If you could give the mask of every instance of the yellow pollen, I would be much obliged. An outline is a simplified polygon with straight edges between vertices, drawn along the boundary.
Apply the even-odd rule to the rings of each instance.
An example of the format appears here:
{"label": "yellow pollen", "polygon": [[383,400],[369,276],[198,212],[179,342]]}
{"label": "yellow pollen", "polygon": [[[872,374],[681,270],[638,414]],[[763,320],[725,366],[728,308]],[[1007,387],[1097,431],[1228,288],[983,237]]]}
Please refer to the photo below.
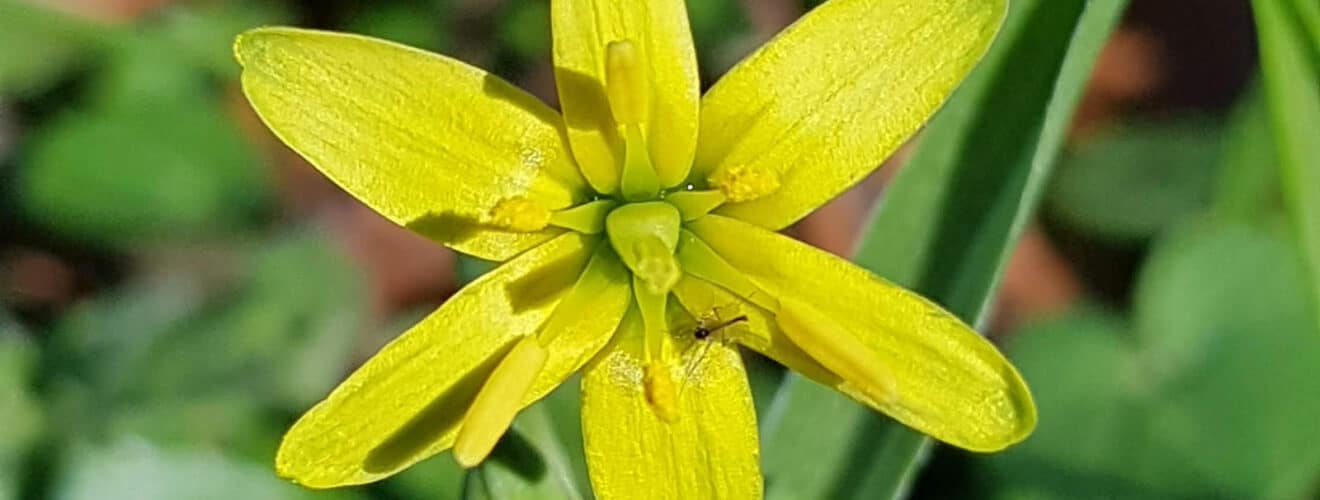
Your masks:
{"label": "yellow pollen", "polygon": [[752,169],[740,164],[717,169],[708,179],[711,186],[722,191],[729,201],[736,203],[754,200],[773,193],[780,188],[780,179],[777,173],[768,169]]}
{"label": "yellow pollen", "polygon": [[649,363],[645,366],[643,382],[646,400],[659,418],[664,421],[671,423],[676,422],[679,418],[678,398],[670,371],[666,365],[655,363]]}
{"label": "yellow pollen", "polygon": [[621,125],[638,124],[643,121],[649,105],[649,81],[646,74],[642,56],[635,44],[627,39],[608,43],[606,50],[606,93],[615,121]]}
{"label": "yellow pollen", "polygon": [[548,353],[536,338],[531,336],[522,338],[495,369],[470,406],[460,428],[453,448],[456,461],[465,468],[471,468],[479,464],[486,458],[509,427],[520,408],[528,391],[547,361]]}
{"label": "yellow pollen", "polygon": [[533,232],[542,230],[548,225],[553,214],[540,203],[529,198],[523,197],[516,197],[501,201],[490,211],[490,224],[509,230],[520,232]]}

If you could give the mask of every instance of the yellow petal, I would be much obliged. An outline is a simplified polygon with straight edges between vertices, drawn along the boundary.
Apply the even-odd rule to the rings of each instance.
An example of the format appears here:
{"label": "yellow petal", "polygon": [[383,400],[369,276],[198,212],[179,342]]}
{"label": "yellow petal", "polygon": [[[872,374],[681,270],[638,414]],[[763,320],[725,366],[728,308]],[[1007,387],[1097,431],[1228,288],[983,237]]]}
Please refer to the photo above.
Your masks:
{"label": "yellow petal", "polygon": [[679,0],[622,1],[613,0],[552,0],[553,51],[557,86],[573,152],[587,177],[601,192],[613,192],[619,184],[618,173],[624,158],[624,140],[612,114],[606,91],[607,48],[611,42],[630,40],[640,57],[649,91],[648,107],[642,121],[642,130],[659,180],[666,187],[676,185],[687,177],[696,145],[699,97],[699,75],[684,2]]}
{"label": "yellow petal", "polygon": [[[743,222],[719,216],[708,216],[690,223],[689,229],[765,290],[785,302],[790,299],[810,306],[814,314],[796,314],[798,319],[822,316],[819,334],[852,335],[845,343],[858,343],[867,347],[874,363],[892,375],[893,388],[876,387],[866,378],[847,379],[849,372],[829,370],[837,375],[821,377],[820,364],[810,363],[804,374],[832,386],[918,430],[944,442],[974,451],[994,451],[1023,440],[1035,426],[1036,415],[1031,396],[1019,373],[994,346],[961,321],[933,303],[826,252]],[[790,342],[767,312],[753,312],[747,325],[769,341],[743,343],[797,369],[805,349],[780,350],[779,346]],[[880,394],[893,395],[886,399],[873,396]]]}
{"label": "yellow petal", "polygon": [[[597,497],[609,499],[648,498],[690,499],[710,498],[733,499],[760,499],[762,494],[755,415],[744,367],[735,348],[713,342],[688,380],[679,382],[678,419],[664,420],[648,404],[644,387],[643,326],[635,308],[625,319],[612,344],[584,370],[582,397],[583,432],[591,481]],[[685,375],[675,366],[675,378]]]}
{"label": "yellow petal", "polygon": [[561,232],[555,229],[533,232],[513,232],[487,226],[484,220],[501,201],[526,197],[551,210],[562,208],[585,195],[586,187],[568,152],[558,115],[536,99],[488,73],[448,58],[388,42],[359,36],[286,28],[263,28],[240,34],[233,49],[243,69],[242,86],[254,109],[277,136],[345,190],[391,220],[466,253],[493,260],[505,260]]}
{"label": "yellow petal", "polygon": [[733,177],[755,181],[754,199],[726,205],[717,211],[773,230],[787,226],[835,196],[877,167],[928,119],[986,51],[1005,15],[1006,0],[833,0],[816,8],[729,72],[702,98],[700,140],[691,178],[696,182]]}
{"label": "yellow petal", "polygon": [[542,330],[539,337],[549,355],[522,405],[538,400],[584,364],[603,347],[618,324],[631,300],[627,273],[606,242],[575,234],[565,234],[512,260],[460,291],[432,314],[385,347],[303,417],[287,432],[276,459],[278,474],[310,487],[323,488],[376,481],[452,446],[463,415],[490,374],[519,339]]}

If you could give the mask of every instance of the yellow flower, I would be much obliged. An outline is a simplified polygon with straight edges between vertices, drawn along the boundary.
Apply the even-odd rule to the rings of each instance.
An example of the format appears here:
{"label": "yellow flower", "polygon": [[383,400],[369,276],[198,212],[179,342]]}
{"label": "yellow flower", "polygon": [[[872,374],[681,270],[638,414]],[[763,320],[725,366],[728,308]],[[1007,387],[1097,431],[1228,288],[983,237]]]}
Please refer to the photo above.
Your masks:
{"label": "yellow flower", "polygon": [[[376,355],[292,427],[277,454],[278,473],[313,488],[372,482],[453,447],[457,462],[470,467],[484,459],[518,412],[582,369],[582,416],[590,478],[602,498],[756,498],[761,494],[755,414],[737,345],[746,346],[946,443],[976,451],[999,450],[1024,438],[1035,425],[1035,408],[1020,375],[989,342],[938,306],[827,253],[776,234],[873,170],[930,116],[986,50],[1004,17],[1006,0],[833,0],[817,8],[725,75],[705,96],[699,96],[698,72],[683,1],[552,0],[554,59],[562,115],[497,77],[442,56],[360,36],[268,27],[244,33],[235,44],[245,93],[268,127],[336,183],[391,220],[460,251],[504,264],[467,287]],[[747,317],[708,337],[685,325],[734,309]]]}

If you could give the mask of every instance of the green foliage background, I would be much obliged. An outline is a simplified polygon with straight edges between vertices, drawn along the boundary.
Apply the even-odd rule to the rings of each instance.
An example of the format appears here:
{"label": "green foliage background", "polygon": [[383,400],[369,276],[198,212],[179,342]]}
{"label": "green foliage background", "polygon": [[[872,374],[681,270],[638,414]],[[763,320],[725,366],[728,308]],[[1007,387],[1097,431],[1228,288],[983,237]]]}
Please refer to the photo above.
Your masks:
{"label": "green foliage background", "polygon": [[[1320,210],[1320,4],[1310,0],[1250,0],[1261,62],[1231,108],[1119,114],[1082,141],[1073,130],[1095,67],[1130,4],[1119,0],[1015,0],[1004,31],[984,62],[929,125],[863,225],[853,259],[875,272],[925,294],[989,333],[1009,257],[1033,220],[1058,241],[1082,273],[1084,297],[1068,310],[995,335],[1034,389],[1042,418],[1033,438],[999,455],[974,455],[947,449],[749,353],[768,498],[1315,498],[1320,489]],[[287,207],[277,151],[252,132],[236,99],[230,44],[235,33],[262,24],[289,23],[365,33],[455,55],[537,91],[550,55],[547,0],[331,2],[173,1],[112,21],[17,0],[0,0],[0,128],[0,237],[0,265],[27,251],[55,255],[83,277],[74,300],[50,307],[25,304],[11,288],[0,289],[0,499],[357,498],[589,498],[574,382],[522,414],[489,463],[465,474],[444,454],[380,484],[325,492],[308,491],[275,478],[271,464],[282,431],[379,343],[404,329],[415,315],[392,313],[382,323],[372,281],[327,223]],[[695,0],[687,2],[707,86],[766,37],[755,1]],[[459,257],[454,275],[463,283],[492,268],[490,263]],[[1091,283],[1124,283],[1118,298]],[[0,266],[5,287],[17,282],[18,271]],[[1113,278],[1117,265],[1124,258],[1135,271]],[[800,12],[820,2],[780,2]]]}

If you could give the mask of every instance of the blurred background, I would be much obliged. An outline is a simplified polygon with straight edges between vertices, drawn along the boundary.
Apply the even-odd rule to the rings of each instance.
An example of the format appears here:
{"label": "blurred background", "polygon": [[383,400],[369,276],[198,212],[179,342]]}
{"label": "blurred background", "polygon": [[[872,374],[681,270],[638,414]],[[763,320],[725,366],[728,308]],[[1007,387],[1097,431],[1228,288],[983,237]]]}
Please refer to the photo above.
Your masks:
{"label": "blurred background", "polygon": [[[369,355],[464,284],[491,267],[398,228],[340,191],[268,133],[242,99],[229,47],[236,32],[263,24],[284,24],[364,33],[444,53],[493,72],[555,104],[547,0],[277,0],[0,0],[0,499],[360,498],[415,499],[474,497],[449,455],[442,455],[380,484],[326,492],[309,492],[276,479],[271,462],[282,430]],[[989,457],[937,448],[910,491],[917,498],[1230,498],[1320,498],[1320,334],[1295,239],[1284,214],[1275,149],[1259,81],[1257,38],[1250,4],[1246,0],[1132,1],[1097,58],[1040,207],[1011,257],[985,330],[1016,362],[1035,391],[1042,419],[1035,436],[1009,452]],[[797,0],[689,0],[688,7],[705,85],[817,2]],[[850,254],[872,208],[908,155],[905,149],[866,182],[790,230],[792,235],[842,255]],[[572,383],[549,400],[573,476],[584,477]],[[783,374],[776,365],[752,360],[757,398],[770,396]]]}

